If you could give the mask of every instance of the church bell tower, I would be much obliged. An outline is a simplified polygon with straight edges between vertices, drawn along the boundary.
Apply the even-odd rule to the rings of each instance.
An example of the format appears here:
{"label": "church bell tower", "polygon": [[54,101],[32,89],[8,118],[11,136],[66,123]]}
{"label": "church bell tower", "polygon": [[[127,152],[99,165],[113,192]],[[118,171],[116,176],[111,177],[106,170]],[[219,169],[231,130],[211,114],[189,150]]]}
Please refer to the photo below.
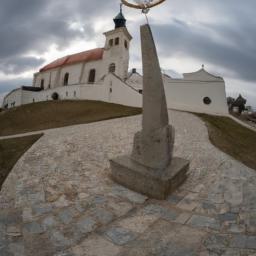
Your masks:
{"label": "church bell tower", "polygon": [[132,38],[126,27],[126,20],[123,14],[122,10],[122,6],[121,4],[120,11],[117,16],[113,20],[116,27],[112,30],[104,33],[106,39],[103,58],[105,71],[107,75],[107,73],[111,72],[115,74],[123,80],[127,78],[128,74],[129,60],[129,54],[130,42]]}

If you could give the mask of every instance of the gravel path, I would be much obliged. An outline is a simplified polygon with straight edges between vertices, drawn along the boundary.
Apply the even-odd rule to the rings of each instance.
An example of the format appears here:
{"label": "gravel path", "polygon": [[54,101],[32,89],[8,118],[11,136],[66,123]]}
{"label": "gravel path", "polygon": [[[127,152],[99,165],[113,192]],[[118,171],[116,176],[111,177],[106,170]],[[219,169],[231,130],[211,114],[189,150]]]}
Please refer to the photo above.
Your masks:
{"label": "gravel path", "polygon": [[212,146],[208,139],[207,129],[200,119],[189,113],[170,111],[170,118],[176,129],[175,155],[191,160],[189,178],[181,188],[164,201],[152,200],[116,184],[109,179],[109,158],[128,153],[132,149],[133,134],[140,129],[141,116],[136,116],[52,130],[47,132],[18,162],[7,179],[0,194],[0,255],[75,256],[144,256],[148,255],[173,256],[211,255],[256,256],[256,172],[233,159]]}

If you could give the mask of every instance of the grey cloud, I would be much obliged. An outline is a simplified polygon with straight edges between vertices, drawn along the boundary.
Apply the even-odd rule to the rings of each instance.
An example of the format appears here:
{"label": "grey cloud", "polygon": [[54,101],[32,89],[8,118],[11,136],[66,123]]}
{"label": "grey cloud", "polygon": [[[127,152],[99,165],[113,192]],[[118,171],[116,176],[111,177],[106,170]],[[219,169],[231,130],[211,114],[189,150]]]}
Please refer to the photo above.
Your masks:
{"label": "grey cloud", "polygon": [[40,58],[39,59],[32,57],[16,57],[12,59],[10,58],[4,61],[0,60],[0,71],[6,74],[18,74],[23,72],[40,66],[44,61],[44,59]]}
{"label": "grey cloud", "polygon": [[[51,44],[55,44],[60,48],[67,48],[73,40],[91,38],[94,36],[93,25],[93,20],[99,16],[102,17],[115,8],[110,8],[116,5],[115,1],[108,1],[96,0],[92,1],[86,0],[75,0],[71,1],[55,0],[21,0],[1,0],[0,19],[1,24],[0,29],[0,63],[6,62],[10,66],[17,67],[12,71],[23,71],[30,68],[25,61],[19,61],[19,58],[31,50],[39,54],[47,51]],[[80,22],[86,32],[71,29],[69,24],[73,22]],[[12,69],[1,69],[5,72],[10,73]]]}
{"label": "grey cloud", "polygon": [[[241,39],[241,35],[232,28],[221,26],[207,26],[202,23],[200,27],[187,25],[183,22],[174,20],[173,23],[166,25],[154,25],[153,28],[160,51],[159,52],[163,57],[180,56],[185,56],[199,60],[203,63],[209,63],[223,68],[233,74],[238,78],[252,81],[256,80],[256,74],[255,70],[256,62],[256,55],[252,53],[256,52],[256,45],[254,45]],[[256,41],[256,35],[249,34],[251,41],[253,36]],[[220,40],[215,38],[217,34]]]}
{"label": "grey cloud", "polygon": [[30,78],[25,78],[27,79],[22,78],[18,78],[9,80],[0,80],[0,94],[7,92],[11,90],[23,86],[21,85],[31,86],[32,81],[32,77]]}

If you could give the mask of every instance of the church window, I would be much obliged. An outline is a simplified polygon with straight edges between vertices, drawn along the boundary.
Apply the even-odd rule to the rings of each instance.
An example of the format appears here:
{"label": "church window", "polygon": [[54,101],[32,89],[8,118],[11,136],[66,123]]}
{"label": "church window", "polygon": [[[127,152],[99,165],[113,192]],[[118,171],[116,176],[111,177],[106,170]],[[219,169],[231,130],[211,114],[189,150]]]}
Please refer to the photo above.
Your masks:
{"label": "church window", "polygon": [[210,105],[212,101],[211,100],[209,97],[204,97],[203,102],[205,103],[203,104]]}
{"label": "church window", "polygon": [[69,81],[69,73],[66,73],[64,77],[64,86],[68,85]]}
{"label": "church window", "polygon": [[68,97],[68,92],[66,90],[66,97]]}
{"label": "church window", "polygon": [[109,72],[111,73],[115,73],[116,67],[114,63],[111,63],[109,66]]}
{"label": "church window", "polygon": [[128,49],[128,44],[126,40],[125,39],[124,44],[125,48]]}
{"label": "church window", "polygon": [[95,69],[91,69],[89,73],[88,83],[94,83],[95,82],[96,70]]}
{"label": "church window", "polygon": [[116,38],[115,39],[115,45],[119,45],[119,37],[118,37]]}
{"label": "church window", "polygon": [[74,97],[76,97],[76,91],[74,91]]}
{"label": "church window", "polygon": [[41,79],[41,84],[40,85],[41,89],[44,89],[44,79]]}
{"label": "church window", "polygon": [[113,39],[110,39],[109,41],[109,45],[110,47],[113,46]]}

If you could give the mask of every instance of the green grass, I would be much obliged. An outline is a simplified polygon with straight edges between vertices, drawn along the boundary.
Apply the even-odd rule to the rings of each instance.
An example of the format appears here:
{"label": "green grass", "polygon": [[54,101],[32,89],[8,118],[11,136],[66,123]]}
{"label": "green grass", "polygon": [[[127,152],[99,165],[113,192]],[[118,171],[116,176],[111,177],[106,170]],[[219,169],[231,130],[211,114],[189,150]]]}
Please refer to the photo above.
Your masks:
{"label": "green grass", "polygon": [[211,143],[224,152],[230,155],[247,166],[256,170],[256,132],[253,131],[239,124],[233,120],[227,117],[213,116],[208,115],[204,114],[196,114],[206,123],[209,132],[209,136]]}
{"label": "green grass", "polygon": [[71,125],[88,123],[103,120],[140,114],[143,111],[139,108],[128,107],[121,105],[95,101],[87,101],[54,101],[35,103],[26,105],[5,111],[0,113],[0,136],[10,135],[53,128],[63,127]]}
{"label": "green grass", "polygon": [[17,138],[8,139],[0,140],[0,191],[4,181],[15,164],[22,155],[42,136],[42,134],[38,134],[40,135],[35,135]]}

